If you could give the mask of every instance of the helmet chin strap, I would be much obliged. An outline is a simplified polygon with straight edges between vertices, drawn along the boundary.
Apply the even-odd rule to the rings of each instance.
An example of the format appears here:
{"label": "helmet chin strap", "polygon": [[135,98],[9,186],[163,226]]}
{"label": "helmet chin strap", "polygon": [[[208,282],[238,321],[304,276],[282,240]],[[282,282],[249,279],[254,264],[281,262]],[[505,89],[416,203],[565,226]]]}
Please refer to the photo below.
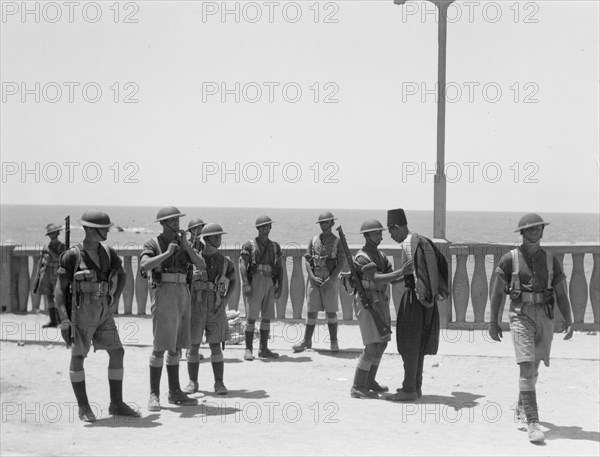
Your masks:
{"label": "helmet chin strap", "polygon": [[104,236],[100,233],[98,228],[94,228],[95,231],[99,237],[102,241],[106,241],[107,237],[108,236]]}

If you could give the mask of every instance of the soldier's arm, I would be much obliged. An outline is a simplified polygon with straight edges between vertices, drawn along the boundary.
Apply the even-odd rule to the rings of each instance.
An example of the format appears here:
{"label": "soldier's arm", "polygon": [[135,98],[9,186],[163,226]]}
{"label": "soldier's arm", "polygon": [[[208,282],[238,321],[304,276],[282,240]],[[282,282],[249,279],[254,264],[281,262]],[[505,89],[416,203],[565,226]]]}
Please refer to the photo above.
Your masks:
{"label": "soldier's arm", "polygon": [[499,313],[500,309],[505,293],[506,281],[501,276],[497,275],[494,284],[491,297],[490,320],[490,324],[498,323],[499,317]]}
{"label": "soldier's arm", "polygon": [[227,303],[235,288],[237,283],[237,275],[235,274],[235,270],[234,266],[232,262],[228,260],[228,265],[234,270],[231,273],[226,275],[229,280],[229,284],[227,292],[223,299],[225,303]]}
{"label": "soldier's arm", "polygon": [[563,330],[566,334],[564,339],[571,339],[573,332],[573,320],[571,312],[571,308],[568,296],[566,284],[566,280],[564,279],[556,284],[554,289],[558,307],[564,319],[564,328]]}
{"label": "soldier's arm", "polygon": [[69,283],[68,279],[65,275],[59,274],[58,279],[56,283],[54,294],[55,294],[55,300],[60,317],[62,321],[68,320],[68,315],[66,307],[65,297]]}
{"label": "soldier's arm", "polygon": [[121,265],[117,273],[117,284],[115,292],[111,304],[111,312],[117,314],[118,306],[122,292],[126,284],[127,278],[127,274]]}

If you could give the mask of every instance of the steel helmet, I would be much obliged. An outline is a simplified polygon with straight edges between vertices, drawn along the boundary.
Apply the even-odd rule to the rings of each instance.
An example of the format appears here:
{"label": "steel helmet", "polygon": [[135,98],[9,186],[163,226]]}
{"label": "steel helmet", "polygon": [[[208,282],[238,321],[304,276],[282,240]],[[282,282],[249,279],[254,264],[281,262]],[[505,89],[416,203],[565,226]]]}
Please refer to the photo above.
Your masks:
{"label": "steel helmet", "polygon": [[196,218],[197,219],[192,219],[188,224],[188,226],[187,231],[191,231],[194,228],[205,225],[204,221],[202,219]]}
{"label": "steel helmet", "polygon": [[378,220],[374,219],[370,219],[368,220],[367,220],[361,225],[361,229],[359,233],[363,234],[365,233],[377,231],[383,231],[384,229],[383,225]]}
{"label": "steel helmet", "polygon": [[46,231],[45,235],[48,235],[52,233],[61,231],[63,227],[59,226],[58,226],[52,223],[46,225]]}
{"label": "steel helmet", "polygon": [[257,228],[264,225],[271,224],[273,223],[272,219],[268,216],[265,215],[261,216],[260,216],[256,219],[255,226]]}
{"label": "steel helmet", "polygon": [[201,232],[201,234],[203,237],[226,234],[228,232],[224,232],[222,227],[218,224],[214,223],[207,223],[203,228]]}
{"label": "steel helmet", "polygon": [[519,232],[522,230],[539,225],[545,226],[551,224],[548,222],[544,222],[541,216],[535,213],[528,213],[523,216],[518,223],[518,227],[514,232]]}
{"label": "steel helmet", "polygon": [[325,212],[320,214],[317,221],[315,222],[318,224],[324,222],[337,220],[331,212]]}
{"label": "steel helmet", "polygon": [[87,210],[82,216],[80,220],[81,225],[85,227],[98,228],[109,228],[113,226],[108,215],[105,212],[97,210]]}
{"label": "steel helmet", "polygon": [[155,222],[158,222],[175,217],[180,218],[185,216],[185,214],[181,213],[178,208],[174,207],[175,206],[171,206],[169,207],[164,207],[159,210],[156,216],[156,218]]}

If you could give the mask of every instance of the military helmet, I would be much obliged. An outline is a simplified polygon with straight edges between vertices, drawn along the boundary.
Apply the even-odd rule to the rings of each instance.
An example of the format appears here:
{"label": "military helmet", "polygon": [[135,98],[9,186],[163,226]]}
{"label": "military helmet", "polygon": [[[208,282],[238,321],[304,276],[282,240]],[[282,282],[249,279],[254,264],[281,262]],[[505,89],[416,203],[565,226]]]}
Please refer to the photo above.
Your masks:
{"label": "military helmet", "polygon": [[370,219],[368,220],[367,220],[361,225],[361,229],[359,233],[363,234],[365,233],[377,231],[383,231],[384,229],[383,225],[378,220],[374,219]]}
{"label": "military helmet", "polygon": [[323,222],[332,221],[337,220],[331,212],[325,212],[320,214],[316,223],[319,224]]}
{"label": "military helmet", "polygon": [[265,215],[258,217],[255,222],[255,227],[257,228],[261,226],[274,223],[270,217]]}
{"label": "military helmet", "polygon": [[181,213],[178,208],[173,206],[168,207],[164,207],[159,210],[156,216],[155,222],[158,222],[172,218],[180,218],[185,216],[185,214]]}
{"label": "military helmet", "polygon": [[519,232],[522,230],[539,225],[545,226],[551,224],[548,222],[544,222],[541,216],[535,213],[528,213],[523,216],[518,223],[518,227],[514,232]]}
{"label": "military helmet", "polygon": [[85,212],[81,217],[80,221],[81,225],[85,227],[98,228],[109,228],[113,226],[108,215],[102,211],[92,209]]}
{"label": "military helmet", "polygon": [[187,231],[191,231],[193,229],[197,227],[204,226],[205,224],[203,220],[199,218],[196,218],[189,221]]}
{"label": "military helmet", "polygon": [[201,234],[203,237],[226,234],[228,232],[224,232],[222,227],[218,224],[214,223],[207,223],[203,228],[201,232]]}
{"label": "military helmet", "polygon": [[52,223],[46,225],[46,231],[45,235],[48,235],[52,233],[61,231],[63,227],[59,226],[58,226]]}

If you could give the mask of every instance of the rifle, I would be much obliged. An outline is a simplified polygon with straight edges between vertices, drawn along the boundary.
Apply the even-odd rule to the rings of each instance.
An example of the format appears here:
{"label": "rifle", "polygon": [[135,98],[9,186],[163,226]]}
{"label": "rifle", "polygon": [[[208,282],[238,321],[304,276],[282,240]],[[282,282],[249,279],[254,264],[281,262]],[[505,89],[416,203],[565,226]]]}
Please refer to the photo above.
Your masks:
{"label": "rifle", "polygon": [[373,307],[372,299],[366,292],[363,286],[349,249],[345,235],[341,226],[340,225],[337,229],[344,252],[348,260],[348,264],[356,292],[358,292],[363,307],[371,313],[375,325],[380,335],[384,341],[389,341],[392,333],[391,329],[383,320]]}
{"label": "rifle", "polygon": [[[65,306],[69,320],[72,322],[72,326],[74,325],[72,311],[73,305],[72,307],[73,292],[72,279],[68,285],[64,294]],[[65,253],[69,251],[70,247],[70,216],[66,216],[65,221],[65,245],[66,249],[61,254],[59,258],[59,263]],[[67,349],[71,348],[74,340],[74,336],[73,335],[74,331],[73,327],[71,327],[69,336],[66,339],[64,334],[63,337],[66,341],[66,345]]]}

